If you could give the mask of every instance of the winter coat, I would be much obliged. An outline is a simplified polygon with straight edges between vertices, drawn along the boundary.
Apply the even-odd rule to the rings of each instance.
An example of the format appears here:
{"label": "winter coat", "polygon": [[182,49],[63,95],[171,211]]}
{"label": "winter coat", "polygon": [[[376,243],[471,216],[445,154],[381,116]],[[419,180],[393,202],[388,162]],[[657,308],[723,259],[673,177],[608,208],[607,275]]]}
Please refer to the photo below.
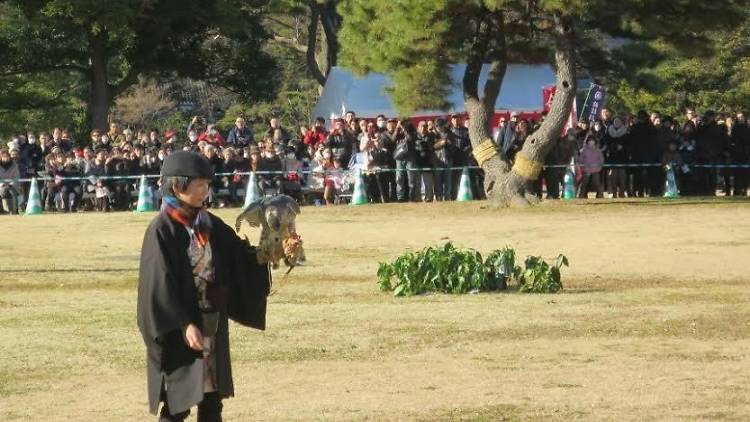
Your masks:
{"label": "winter coat", "polygon": [[240,130],[237,126],[234,126],[229,132],[226,140],[226,144],[234,146],[239,146],[244,147],[254,142],[254,136],[251,129],[246,126]]}
{"label": "winter coat", "polygon": [[[145,233],[141,253],[137,305],[137,323],[146,347],[147,357],[147,388],[150,412],[156,414],[161,399],[167,400],[171,411],[178,414],[203,401],[203,353],[192,350],[183,339],[183,329],[191,323],[201,327],[202,318],[198,305],[198,295],[187,250],[191,240],[187,230],[164,213],[160,213],[151,222]],[[215,281],[223,300],[219,300],[219,322],[213,345],[216,359],[217,392],[221,398],[234,396],[229,348],[228,317],[244,326],[265,330],[266,300],[270,288],[271,277],[268,265],[258,265],[255,250],[237,237],[233,230],[217,217],[210,214],[211,231],[209,244],[212,249]]]}
{"label": "winter coat", "polygon": [[591,147],[587,145],[581,151],[579,155],[578,164],[580,164],[582,169],[585,174],[593,174],[601,172],[604,161],[604,157],[602,152],[597,146]]}

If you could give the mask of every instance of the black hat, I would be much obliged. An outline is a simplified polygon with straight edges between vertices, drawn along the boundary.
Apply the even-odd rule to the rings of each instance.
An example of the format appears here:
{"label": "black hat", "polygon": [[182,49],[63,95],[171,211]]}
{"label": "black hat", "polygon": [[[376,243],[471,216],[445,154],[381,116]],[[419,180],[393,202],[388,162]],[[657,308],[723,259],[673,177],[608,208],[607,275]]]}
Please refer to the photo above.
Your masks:
{"label": "black hat", "polygon": [[193,152],[185,151],[177,151],[168,155],[164,160],[161,172],[161,177],[180,176],[195,178],[213,179],[214,173],[208,161],[198,154]]}

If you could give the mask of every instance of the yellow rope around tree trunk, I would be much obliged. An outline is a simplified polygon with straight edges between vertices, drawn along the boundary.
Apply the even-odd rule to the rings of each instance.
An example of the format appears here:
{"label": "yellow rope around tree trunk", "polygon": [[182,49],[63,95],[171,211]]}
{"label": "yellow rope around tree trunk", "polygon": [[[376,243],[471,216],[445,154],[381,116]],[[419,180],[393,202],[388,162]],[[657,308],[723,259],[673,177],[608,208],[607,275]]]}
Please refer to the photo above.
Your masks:
{"label": "yellow rope around tree trunk", "polygon": [[479,166],[482,167],[484,163],[496,155],[497,151],[495,146],[491,139],[488,138],[476,147],[473,150],[473,154],[478,163]]}
{"label": "yellow rope around tree trunk", "polygon": [[543,166],[543,162],[531,160],[526,156],[520,152],[515,155],[515,162],[512,170],[527,180],[536,180],[541,172]]}

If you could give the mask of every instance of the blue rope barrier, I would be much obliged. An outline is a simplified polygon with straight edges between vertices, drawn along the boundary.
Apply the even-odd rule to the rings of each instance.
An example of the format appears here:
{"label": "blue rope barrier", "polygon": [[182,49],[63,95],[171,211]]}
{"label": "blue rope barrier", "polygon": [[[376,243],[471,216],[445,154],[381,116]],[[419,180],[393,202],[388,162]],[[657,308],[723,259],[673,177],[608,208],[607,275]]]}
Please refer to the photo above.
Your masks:
{"label": "blue rope barrier", "polygon": [[[316,175],[323,176],[340,172],[349,175],[355,174],[357,170],[342,169],[334,171],[328,170],[323,171],[307,170],[293,172],[275,171],[266,171],[223,173],[217,173],[214,177],[248,176],[253,173],[257,175],[279,175],[283,176],[291,174]],[[70,181],[86,181],[95,182],[101,180],[139,180],[144,176],[148,179],[159,179],[161,175],[143,175],[105,176],[90,176],[56,177],[44,176],[36,177],[36,181],[51,181],[55,180]],[[389,168],[377,169],[363,169],[362,174],[372,174],[405,171],[427,171],[462,170],[466,168],[471,170],[482,169],[477,166],[464,166],[462,167],[440,167],[393,169]],[[732,169],[745,168],[750,169],[750,164],[693,164],[687,167],[691,169],[698,168]],[[606,164],[594,167],[609,168],[642,168],[665,167],[660,163],[646,163],[644,164]],[[545,165],[544,168],[568,168],[572,166],[578,168],[592,167],[579,164],[563,164],[559,165]],[[29,182],[34,179],[29,177],[16,179],[0,179],[0,183],[8,183]]]}

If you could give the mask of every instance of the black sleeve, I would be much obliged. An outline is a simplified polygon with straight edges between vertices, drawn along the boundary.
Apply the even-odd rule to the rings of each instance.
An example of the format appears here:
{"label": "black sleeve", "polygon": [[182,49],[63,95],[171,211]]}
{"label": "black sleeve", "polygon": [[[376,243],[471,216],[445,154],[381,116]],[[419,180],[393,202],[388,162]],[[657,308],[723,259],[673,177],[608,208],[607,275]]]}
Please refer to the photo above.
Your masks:
{"label": "black sleeve", "polygon": [[146,231],[141,252],[138,290],[137,311],[138,326],[144,338],[148,341],[161,342],[168,333],[177,330],[181,332],[182,328],[186,326],[192,322],[180,299],[178,292],[178,281],[167,263],[165,242],[156,229],[156,225],[152,223]]}
{"label": "black sleeve", "polygon": [[266,318],[267,296],[269,295],[272,279],[268,264],[259,264],[257,260],[257,252],[255,247],[250,245],[247,241],[239,238],[230,227],[216,219],[215,233],[222,247],[226,276],[225,281],[227,289],[227,311],[229,318],[242,325],[261,330],[265,330]]}

